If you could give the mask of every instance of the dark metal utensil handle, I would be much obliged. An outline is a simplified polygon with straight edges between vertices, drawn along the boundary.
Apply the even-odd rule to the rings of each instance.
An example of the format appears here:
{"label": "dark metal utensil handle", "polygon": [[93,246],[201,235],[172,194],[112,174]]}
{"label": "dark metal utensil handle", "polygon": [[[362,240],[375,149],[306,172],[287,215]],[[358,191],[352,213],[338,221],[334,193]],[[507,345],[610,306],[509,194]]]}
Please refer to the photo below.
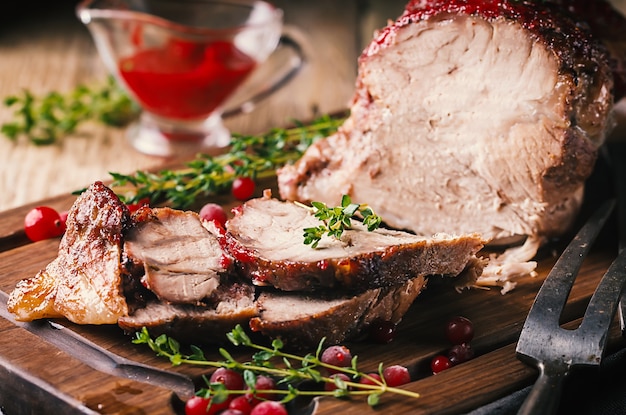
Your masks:
{"label": "dark metal utensil handle", "polygon": [[565,367],[560,370],[547,371],[545,367],[540,367],[540,374],[523,404],[518,411],[518,415],[547,415],[554,414],[559,405],[563,382],[569,371],[569,368]]}

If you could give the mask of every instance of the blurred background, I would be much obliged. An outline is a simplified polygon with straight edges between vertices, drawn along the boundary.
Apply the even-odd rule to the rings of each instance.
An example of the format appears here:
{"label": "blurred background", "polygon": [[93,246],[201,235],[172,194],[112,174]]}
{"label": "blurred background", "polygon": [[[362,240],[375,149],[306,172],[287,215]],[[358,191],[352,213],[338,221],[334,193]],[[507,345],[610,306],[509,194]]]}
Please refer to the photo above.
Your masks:
{"label": "blurred background", "polygon": [[[285,25],[303,46],[307,62],[300,74],[283,89],[261,104],[252,113],[226,119],[226,126],[237,133],[256,133],[287,124],[292,120],[309,120],[316,116],[346,110],[353,94],[359,54],[372,38],[373,32],[401,14],[407,0],[353,0],[347,1],[325,0],[276,0],[275,4],[285,11]],[[53,91],[66,92],[80,84],[101,85],[106,79],[107,73],[97,53],[91,36],[75,14],[76,0],[5,2],[0,13],[0,100],[26,89],[37,96]],[[52,146],[36,147],[0,137],[0,211],[80,189],[94,180],[107,180],[109,171],[129,173],[139,169],[152,168],[171,161],[141,154],[132,149],[125,139],[123,130],[93,123],[81,126],[77,133]],[[0,109],[0,124],[11,120],[14,110],[2,105]],[[615,5],[626,13],[626,0],[611,0]]]}

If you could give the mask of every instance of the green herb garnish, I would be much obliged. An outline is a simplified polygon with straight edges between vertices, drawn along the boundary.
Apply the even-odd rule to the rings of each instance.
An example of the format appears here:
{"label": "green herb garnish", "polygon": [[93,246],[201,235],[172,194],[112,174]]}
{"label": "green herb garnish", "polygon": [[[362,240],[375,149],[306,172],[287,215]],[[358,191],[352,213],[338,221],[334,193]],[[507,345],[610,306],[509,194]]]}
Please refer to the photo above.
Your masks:
{"label": "green herb garnish", "polygon": [[301,205],[309,209],[313,212],[315,217],[321,220],[323,224],[316,227],[304,228],[304,244],[310,245],[315,249],[322,238],[325,235],[339,239],[346,229],[350,229],[352,224],[351,220],[357,216],[362,218],[363,223],[370,232],[378,228],[382,221],[381,217],[375,214],[374,212],[368,205],[352,203],[351,198],[347,195],[342,196],[341,206],[329,208],[326,204],[319,202],[312,202],[310,207]]}
{"label": "green herb garnish", "polygon": [[[222,367],[240,371],[248,387],[253,388],[257,376],[262,374],[278,379],[278,384],[286,387],[273,390],[262,390],[264,394],[282,395],[281,402],[285,403],[299,396],[332,396],[336,397],[365,396],[369,405],[374,406],[378,404],[382,393],[393,393],[419,399],[419,394],[406,390],[388,386],[384,380],[382,363],[377,367],[381,381],[359,370],[357,366],[357,356],[353,357],[350,367],[339,367],[322,362],[320,358],[323,350],[324,339],[321,340],[315,353],[301,356],[282,351],[283,343],[277,339],[268,347],[254,343],[238,324],[227,336],[233,345],[246,347],[256,350],[250,362],[239,362],[223,347],[219,351],[224,360],[218,361],[207,360],[202,350],[196,346],[190,346],[191,354],[182,354],[179,342],[165,335],[161,335],[153,339],[145,327],[141,331],[136,333],[133,343],[147,345],[159,356],[167,357],[174,366],[185,364],[218,368]],[[250,394],[250,390],[228,390],[220,383],[210,383],[205,377],[206,386],[195,394],[206,398],[213,397],[215,403],[222,402],[230,395]],[[301,381],[310,381],[335,384],[338,388],[333,391],[317,390],[301,390],[297,388]],[[346,374],[351,380],[347,381],[324,376],[322,368]],[[367,377],[372,384],[359,383],[358,379]]]}
{"label": "green herb garnish", "polygon": [[188,208],[200,198],[228,191],[234,179],[238,177],[249,177],[253,179],[275,176],[276,169],[300,158],[303,152],[316,140],[332,134],[343,122],[343,118],[335,118],[328,116],[323,116],[306,125],[297,121],[293,128],[276,128],[265,134],[259,135],[233,135],[229,151],[218,156],[200,155],[187,164],[185,168],[176,170],[163,170],[157,173],[138,171],[131,175],[111,173],[114,180],[111,186],[125,203],[134,203],[147,199],[154,203],[163,203],[179,209]]}
{"label": "green herb garnish", "polygon": [[100,88],[91,88],[84,85],[79,86],[67,94],[52,92],[42,97],[36,97],[28,90],[24,90],[21,95],[9,96],[3,101],[6,106],[15,109],[14,115],[15,120],[5,123],[0,127],[0,131],[8,138],[16,142],[22,136],[35,145],[47,145],[57,143],[69,134],[73,133],[80,124],[86,121],[98,121],[110,126],[124,126],[136,117],[139,112],[139,108],[116,84],[113,78],[109,77],[108,82]]}

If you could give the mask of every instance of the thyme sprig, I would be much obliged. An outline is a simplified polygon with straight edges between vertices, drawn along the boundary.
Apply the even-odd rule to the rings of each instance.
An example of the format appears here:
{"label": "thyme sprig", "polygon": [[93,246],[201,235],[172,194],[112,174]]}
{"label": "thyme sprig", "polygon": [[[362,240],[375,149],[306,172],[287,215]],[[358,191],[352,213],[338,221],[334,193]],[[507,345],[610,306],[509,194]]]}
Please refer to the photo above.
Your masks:
{"label": "thyme sprig", "polygon": [[36,145],[47,145],[57,143],[66,136],[74,132],[80,124],[86,121],[98,121],[106,125],[117,126],[125,125],[135,118],[139,112],[139,107],[118,87],[113,78],[109,77],[107,82],[103,86],[95,87],[79,85],[67,94],[52,92],[40,97],[36,96],[29,90],[23,90],[20,95],[13,95],[4,99],[4,105],[14,109],[14,119],[2,125],[0,131],[9,139],[15,141],[24,138]]}
{"label": "thyme sprig", "polygon": [[[191,345],[191,354],[182,354],[179,342],[165,335],[152,338],[145,327],[134,336],[133,344],[147,344],[158,356],[167,357],[174,366],[185,364],[218,368],[221,367],[241,371],[248,390],[227,390],[223,384],[210,382],[205,378],[207,387],[199,390],[195,394],[206,398],[211,397],[213,403],[221,403],[231,395],[255,393],[254,386],[258,375],[267,375],[278,379],[278,384],[285,387],[274,390],[263,390],[263,394],[272,394],[282,396],[281,402],[286,403],[300,396],[321,396],[348,397],[365,396],[369,405],[374,406],[378,404],[383,393],[394,393],[413,398],[419,398],[419,394],[414,392],[389,386],[385,383],[383,375],[383,363],[379,364],[378,370],[381,381],[359,370],[357,364],[359,356],[354,356],[349,367],[340,367],[322,362],[320,358],[323,350],[324,339],[321,340],[315,352],[300,356],[282,351],[283,343],[278,339],[273,340],[270,347],[254,343],[239,324],[226,336],[233,345],[247,347],[257,351],[252,356],[252,360],[247,362],[239,362],[224,348],[219,349],[220,355],[225,359],[220,361],[207,360],[201,348]],[[304,390],[298,389],[299,382],[310,381],[335,384],[337,388],[333,391],[317,390]],[[336,377],[325,376],[322,369],[347,374],[351,380],[346,381]],[[367,377],[373,384],[360,384],[357,379]]]}
{"label": "thyme sprig", "polygon": [[321,220],[324,223],[315,227],[311,227],[303,229],[304,244],[309,245],[313,248],[316,248],[324,235],[339,239],[345,230],[351,228],[353,218],[358,217],[362,218],[363,223],[370,232],[378,228],[382,222],[382,218],[374,213],[371,207],[365,204],[360,204],[352,203],[351,198],[347,195],[342,196],[341,206],[333,207],[329,207],[325,204],[320,202],[312,202],[310,207],[300,204],[302,206],[312,211],[315,217]]}
{"label": "thyme sprig", "polygon": [[306,149],[316,140],[327,136],[336,131],[343,121],[340,117],[321,116],[307,125],[297,121],[292,128],[276,128],[262,135],[247,135],[233,134],[229,149],[226,153],[215,156],[200,154],[182,169],[174,170],[163,170],[157,173],[138,171],[130,175],[110,173],[114,180],[111,186],[125,203],[135,203],[148,199],[153,203],[163,203],[179,209],[189,208],[200,198],[228,191],[234,179],[238,177],[248,177],[255,179],[274,176],[277,168],[298,159]]}

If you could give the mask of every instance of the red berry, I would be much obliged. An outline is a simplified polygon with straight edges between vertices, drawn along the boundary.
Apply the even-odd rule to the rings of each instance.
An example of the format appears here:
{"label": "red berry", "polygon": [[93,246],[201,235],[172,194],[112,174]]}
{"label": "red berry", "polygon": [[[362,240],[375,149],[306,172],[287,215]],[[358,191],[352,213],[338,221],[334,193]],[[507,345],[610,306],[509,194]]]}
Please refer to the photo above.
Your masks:
{"label": "red berry", "polygon": [[150,199],[148,198],[143,198],[136,203],[131,204],[127,204],[128,209],[131,214],[135,212],[140,209],[140,208],[145,206],[149,206]]}
{"label": "red berry", "polygon": [[24,221],[24,229],[27,237],[34,242],[56,237],[62,235],[65,231],[65,226],[58,212],[52,208],[45,206],[40,206],[34,208],[26,214]]}
{"label": "red berry", "polygon": [[229,408],[221,412],[220,413],[219,415],[247,415],[247,414],[239,410]]}
{"label": "red berry", "polygon": [[[352,356],[350,350],[344,346],[336,345],[328,347],[324,350],[320,358],[321,362],[331,365],[339,367],[347,367],[351,366]],[[330,369],[328,370],[332,373],[337,372]]]}
{"label": "red berry", "polygon": [[194,396],[187,401],[185,405],[185,415],[215,415],[219,413],[224,409],[228,408],[229,402],[227,401],[219,403],[211,403],[211,398],[205,398],[197,396]]}
{"label": "red berry", "polygon": [[376,320],[370,325],[369,330],[369,338],[377,343],[386,344],[390,342],[395,338],[396,330],[396,324],[388,320]]}
{"label": "red berry", "polygon": [[242,395],[236,397],[231,401],[229,405],[229,409],[238,410],[244,415],[249,415],[254,405],[253,399],[249,396]]}
{"label": "red berry", "polygon": [[[377,381],[382,383],[381,376],[377,373],[369,373],[367,378],[365,376],[360,379],[360,383],[366,385],[380,385],[380,383],[375,382]],[[373,380],[375,379],[376,381]]]}
{"label": "red berry", "polygon": [[234,370],[221,367],[214,371],[209,379],[210,383],[220,383],[225,385],[226,389],[231,390],[243,390],[244,386],[244,380],[242,375],[238,372]]}
{"label": "red berry", "polygon": [[472,340],[474,335],[474,331],[472,322],[468,319],[464,317],[460,316],[456,316],[448,321],[445,328],[445,335],[448,340],[454,345],[464,343],[468,343]]}
{"label": "red berry", "polygon": [[59,215],[63,228],[66,229],[66,226],[68,214],[69,212],[66,210],[61,212],[60,211]]}
{"label": "red berry", "polygon": [[452,365],[454,365],[468,361],[474,357],[474,352],[469,343],[462,343],[452,346],[448,352],[447,356],[449,359]]}
{"label": "red berry", "polygon": [[435,374],[436,374],[451,367],[452,365],[448,357],[441,355],[439,355],[434,357],[431,361],[431,369],[434,375]]}
{"label": "red berry", "polygon": [[288,415],[286,408],[280,403],[275,401],[265,401],[260,403],[252,409],[251,415]]}
{"label": "red berry", "polygon": [[227,215],[222,206],[214,203],[207,203],[200,209],[199,214],[201,218],[206,221],[211,221],[215,222],[218,226],[224,227],[227,220]]}
{"label": "red berry", "polygon": [[[344,381],[345,382],[350,381],[350,379],[346,374],[342,373],[335,373],[329,377],[333,379],[338,378]],[[326,382],[323,388],[327,391],[334,391],[332,390],[340,389],[338,385],[334,382],[333,383],[327,382]]]}
{"label": "red berry", "polygon": [[238,177],[233,181],[232,186],[232,195],[237,199],[243,201],[250,199],[253,195],[255,190],[255,183],[251,178],[247,177]]}
{"label": "red berry", "polygon": [[411,380],[409,372],[407,368],[403,366],[399,365],[393,365],[383,369],[383,377],[388,386],[394,387],[406,384],[410,382]]}
{"label": "red berry", "polygon": [[254,397],[260,399],[271,400],[275,398],[274,394],[270,393],[263,393],[262,391],[268,390],[272,390],[276,389],[276,383],[273,378],[263,375],[259,375],[256,379],[255,385],[256,393]]}

